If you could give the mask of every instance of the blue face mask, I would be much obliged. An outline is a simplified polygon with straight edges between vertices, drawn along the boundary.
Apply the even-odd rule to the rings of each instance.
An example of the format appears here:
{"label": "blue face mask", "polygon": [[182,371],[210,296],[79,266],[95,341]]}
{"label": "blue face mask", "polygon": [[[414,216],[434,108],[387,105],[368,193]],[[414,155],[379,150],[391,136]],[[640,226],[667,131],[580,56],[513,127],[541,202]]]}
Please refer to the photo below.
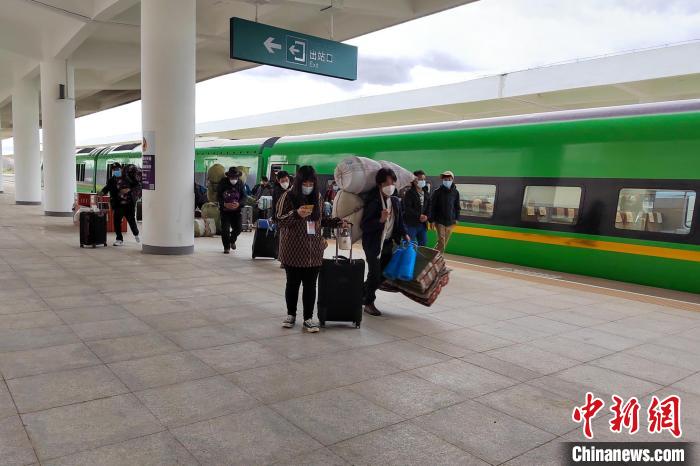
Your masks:
{"label": "blue face mask", "polygon": [[121,177],[121,170],[114,170],[113,173],[114,176],[117,177]]}
{"label": "blue face mask", "polygon": [[451,180],[443,180],[442,182],[443,186],[449,189],[452,187],[453,181]]}
{"label": "blue face mask", "polygon": [[310,195],[313,191],[314,187],[312,186],[302,186],[302,193],[305,195]]}

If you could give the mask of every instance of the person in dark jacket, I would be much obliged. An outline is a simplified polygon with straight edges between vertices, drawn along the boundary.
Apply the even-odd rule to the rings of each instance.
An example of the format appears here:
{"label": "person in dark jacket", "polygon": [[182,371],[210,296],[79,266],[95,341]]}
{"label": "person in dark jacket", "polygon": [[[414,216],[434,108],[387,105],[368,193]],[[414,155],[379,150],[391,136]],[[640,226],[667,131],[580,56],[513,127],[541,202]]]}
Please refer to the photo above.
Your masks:
{"label": "person in dark jacket", "polygon": [[231,248],[236,249],[236,241],[242,229],[242,225],[241,210],[246,200],[243,183],[241,180],[242,173],[235,167],[230,167],[225,176],[219,183],[217,197],[221,214],[221,236],[225,254],[229,254]]}
{"label": "person in dark jacket", "polygon": [[279,171],[276,175],[276,182],[274,183],[272,195],[273,217],[273,221],[277,220],[276,214],[277,210],[277,204],[283,193],[287,191],[290,187],[290,179],[289,174],[285,171]]}
{"label": "person in dark jacket", "polygon": [[431,197],[429,221],[433,225],[437,232],[438,239],[436,249],[444,253],[448,242],[456,223],[459,218],[461,209],[460,202],[460,195],[454,184],[454,174],[450,171],[446,171],[441,174],[442,185],[434,191]]}
{"label": "person in dark jacket", "polygon": [[207,189],[203,186],[194,181],[194,191],[195,205],[195,209],[201,209],[203,205],[208,202],[207,195]]}
{"label": "person in dark jacket", "polygon": [[[327,245],[321,234],[322,224],[330,224],[332,219],[322,219],[322,201],[315,170],[310,166],[302,166],[298,170],[294,186],[282,194],[277,207],[277,215],[280,233],[279,259],[284,267],[287,279],[285,293],[287,316],[281,325],[286,328],[291,328],[295,325],[299,290],[303,283],[303,329],[314,334],[319,331],[319,324],[313,320],[314,305],[316,298],[316,284],[322,263],[324,250]],[[337,224],[338,219],[332,221]]]}
{"label": "person in dark jacket", "polygon": [[410,239],[406,232],[403,216],[401,201],[395,194],[397,177],[394,171],[388,168],[380,168],[375,178],[376,186],[365,197],[365,203],[361,223],[362,233],[362,244],[368,267],[368,274],[364,288],[364,312],[377,317],[382,313],[375,307],[376,292],[383,281],[383,271],[391,259],[393,243],[399,243],[403,239]]}
{"label": "person in dark jacket", "polygon": [[427,242],[427,223],[430,210],[430,196],[426,188],[426,176],[424,171],[420,170],[414,172],[415,178],[409,190],[405,192],[403,200],[404,214],[404,221],[406,225],[407,231],[412,241],[416,241],[419,246],[425,246]]}
{"label": "person in dark jacket", "polygon": [[119,162],[112,165],[112,175],[107,182],[101,191],[103,195],[109,193],[110,197],[110,205],[113,211],[113,224],[116,235],[116,239],[113,246],[123,246],[123,237],[121,229],[122,220],[125,216],[137,243],[140,243],[139,231],[135,216],[136,210],[136,203],[140,194],[141,186],[139,181],[136,177],[128,175]]}
{"label": "person in dark jacket", "polygon": [[268,178],[265,176],[261,176],[261,182],[253,187],[252,191],[252,195],[258,200],[261,196],[272,196],[272,187],[269,182]]}

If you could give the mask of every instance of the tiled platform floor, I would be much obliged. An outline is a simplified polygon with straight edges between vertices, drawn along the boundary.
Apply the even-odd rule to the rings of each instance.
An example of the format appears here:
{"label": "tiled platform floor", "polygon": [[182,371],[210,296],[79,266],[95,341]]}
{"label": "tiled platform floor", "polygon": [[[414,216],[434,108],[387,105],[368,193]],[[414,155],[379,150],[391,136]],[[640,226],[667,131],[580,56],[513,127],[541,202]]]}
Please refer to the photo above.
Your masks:
{"label": "tiled platform floor", "polygon": [[[386,313],[380,318],[366,317],[360,330],[338,324],[312,336],[281,328],[284,274],[275,261],[250,259],[250,234],[243,235],[236,255],[222,256],[218,239],[197,239],[197,254],[184,257],[142,256],[129,234],[126,248],[79,249],[77,230],[69,220],[42,217],[40,208],[14,206],[11,189],[0,197],[0,430],[0,465],[85,465],[370,464],[559,465],[558,443],[581,438],[580,428],[571,421],[571,412],[589,390],[609,401],[610,393],[641,396],[644,407],[650,393],[682,395],[684,439],[700,441],[700,313],[661,305],[455,266],[450,284],[433,308],[420,307],[397,295],[383,293],[378,304]],[[593,421],[598,440],[626,439],[608,432],[606,412]],[[651,438],[643,432],[635,440]]]}

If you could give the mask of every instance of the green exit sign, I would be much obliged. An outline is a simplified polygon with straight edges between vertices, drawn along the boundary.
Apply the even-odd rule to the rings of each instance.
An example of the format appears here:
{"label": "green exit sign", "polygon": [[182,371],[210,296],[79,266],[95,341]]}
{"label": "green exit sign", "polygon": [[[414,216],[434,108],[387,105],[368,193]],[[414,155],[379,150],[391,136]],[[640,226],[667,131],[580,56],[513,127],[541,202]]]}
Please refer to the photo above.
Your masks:
{"label": "green exit sign", "polygon": [[235,59],[349,80],[357,80],[357,47],[321,38],[287,30],[239,18],[234,17],[230,19],[230,58]]}

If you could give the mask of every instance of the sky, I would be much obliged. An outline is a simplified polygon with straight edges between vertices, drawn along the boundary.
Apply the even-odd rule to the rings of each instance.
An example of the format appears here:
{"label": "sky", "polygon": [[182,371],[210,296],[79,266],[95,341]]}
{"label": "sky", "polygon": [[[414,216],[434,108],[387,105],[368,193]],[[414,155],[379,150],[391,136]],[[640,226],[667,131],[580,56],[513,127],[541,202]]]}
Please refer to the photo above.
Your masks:
{"label": "sky", "polygon": [[[479,0],[479,1],[399,25],[348,41],[359,48],[358,80],[352,82],[263,66],[199,83],[196,87],[196,119],[198,123],[340,101],[349,99],[458,82],[480,77],[581,59],[700,39],[700,0]],[[140,101],[76,119],[76,142],[97,137],[141,132]],[[11,141],[5,140],[5,152],[11,151]]]}

